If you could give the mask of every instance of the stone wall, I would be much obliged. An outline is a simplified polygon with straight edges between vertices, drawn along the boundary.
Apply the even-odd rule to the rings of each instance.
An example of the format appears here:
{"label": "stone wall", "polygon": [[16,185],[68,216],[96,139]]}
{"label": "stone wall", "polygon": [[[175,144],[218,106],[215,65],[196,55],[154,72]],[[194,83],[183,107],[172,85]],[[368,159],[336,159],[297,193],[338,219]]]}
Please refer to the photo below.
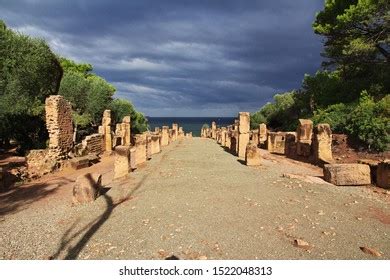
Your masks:
{"label": "stone wall", "polygon": [[73,134],[72,113],[72,109],[70,103],[63,98],[62,96],[58,95],[52,95],[46,98],[45,104],[46,120],[46,125],[49,135],[49,157],[53,158],[58,160],[67,158],[68,154],[71,150],[73,146]]}
{"label": "stone wall", "polygon": [[82,142],[82,146],[83,148],[86,152],[86,154],[91,153],[96,154],[100,154],[104,152],[105,148],[104,143],[104,139],[102,134],[97,133],[95,134],[89,135],[85,137],[85,138]]}

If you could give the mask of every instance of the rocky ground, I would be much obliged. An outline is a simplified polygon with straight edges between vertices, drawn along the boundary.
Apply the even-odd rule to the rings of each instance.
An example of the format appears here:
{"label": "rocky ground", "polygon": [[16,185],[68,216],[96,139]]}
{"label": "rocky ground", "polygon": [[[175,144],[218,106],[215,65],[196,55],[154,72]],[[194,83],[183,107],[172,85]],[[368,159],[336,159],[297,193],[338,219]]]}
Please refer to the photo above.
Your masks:
{"label": "rocky ground", "polygon": [[[173,255],[181,259],[390,259],[390,192],[372,187],[337,187],[326,183],[320,178],[322,171],[317,167],[263,152],[263,164],[259,167],[247,167],[217,144],[209,139],[195,138],[174,143],[125,179],[112,181],[113,157],[104,157],[101,162],[88,168],[76,171],[64,170],[0,194],[0,258],[5,259],[164,259]],[[103,174],[104,194],[91,204],[83,206],[71,206],[72,186],[77,176],[87,172],[98,172]]]}

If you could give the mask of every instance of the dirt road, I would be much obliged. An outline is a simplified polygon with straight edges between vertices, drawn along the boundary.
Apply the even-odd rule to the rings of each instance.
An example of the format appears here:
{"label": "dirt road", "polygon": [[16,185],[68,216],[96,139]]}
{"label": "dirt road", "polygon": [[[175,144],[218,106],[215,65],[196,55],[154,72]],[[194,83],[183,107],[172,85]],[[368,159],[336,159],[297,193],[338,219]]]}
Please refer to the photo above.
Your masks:
{"label": "dirt road", "polygon": [[[384,191],[376,191],[367,187],[338,187],[325,183],[319,178],[321,169],[264,152],[263,164],[259,167],[247,167],[213,141],[209,139],[196,138],[174,143],[152,158],[145,166],[130,174],[129,178],[112,182],[113,157],[104,158],[101,163],[75,172],[63,171],[0,196],[0,259],[162,259],[174,255],[180,259],[372,259],[390,259],[390,195]],[[72,185],[77,175],[86,172],[102,172],[106,193],[89,205],[71,207]],[[382,257],[376,257],[365,253],[359,248],[366,246],[382,253]],[[293,245],[295,239],[303,240],[310,245],[299,249]]]}

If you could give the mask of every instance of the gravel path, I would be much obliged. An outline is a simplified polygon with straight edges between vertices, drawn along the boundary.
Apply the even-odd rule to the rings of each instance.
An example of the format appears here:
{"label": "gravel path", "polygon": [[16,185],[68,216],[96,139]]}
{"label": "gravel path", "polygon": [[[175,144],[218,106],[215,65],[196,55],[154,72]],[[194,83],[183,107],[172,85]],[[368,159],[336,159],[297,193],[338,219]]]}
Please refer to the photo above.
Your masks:
{"label": "gravel path", "polygon": [[[365,187],[337,187],[324,182],[316,176],[321,175],[321,170],[317,167],[268,154],[265,150],[263,164],[259,167],[247,167],[213,141],[209,139],[195,138],[174,143],[124,180],[112,181],[113,157],[103,158],[102,162],[89,168],[75,172],[63,171],[23,187],[16,193],[0,194],[0,259],[162,259],[174,255],[180,259],[377,259],[390,259],[390,196],[387,192]],[[72,185],[77,175],[88,172],[103,172],[103,181],[108,191],[90,205],[71,207]],[[381,258],[362,252],[362,246],[372,248],[381,253]],[[303,248],[294,247],[294,239],[302,239],[310,245]],[[285,173],[298,175],[284,177]]]}

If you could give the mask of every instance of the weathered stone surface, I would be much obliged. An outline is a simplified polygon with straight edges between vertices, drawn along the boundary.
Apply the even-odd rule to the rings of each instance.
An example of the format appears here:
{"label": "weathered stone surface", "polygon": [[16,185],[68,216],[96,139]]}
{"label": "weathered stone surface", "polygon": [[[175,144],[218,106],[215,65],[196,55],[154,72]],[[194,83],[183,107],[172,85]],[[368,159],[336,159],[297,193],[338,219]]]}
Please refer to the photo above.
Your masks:
{"label": "weathered stone surface", "polygon": [[82,156],[84,157],[79,157],[73,158],[69,160],[71,168],[75,169],[76,170],[84,168],[89,167],[90,163],[89,157],[87,156]]}
{"label": "weathered stone surface", "polygon": [[58,161],[54,158],[53,158],[48,149],[43,149],[41,150],[30,150],[26,156],[27,167],[28,169],[28,174],[29,178],[35,178],[40,177],[53,171],[59,166]]}
{"label": "weathered stone surface", "polygon": [[266,124],[262,123],[260,124],[259,125],[259,142],[260,144],[264,144],[267,140],[267,129]]}
{"label": "weathered stone surface", "polygon": [[244,159],[245,159],[246,149],[247,146],[249,142],[249,133],[245,133],[241,134],[240,132],[238,142],[238,157]]}
{"label": "weathered stone surface", "polygon": [[296,155],[297,146],[296,137],[296,132],[288,132],[286,133],[285,146],[285,155],[289,157],[295,157]]}
{"label": "weathered stone surface", "polygon": [[324,179],[328,182],[340,186],[349,186],[366,185],[371,184],[371,179],[369,166],[364,164],[324,164]]}
{"label": "weathered stone surface", "polygon": [[136,147],[130,147],[130,156],[129,154],[130,168],[131,170],[135,170],[137,168],[136,157]]}
{"label": "weathered stone surface", "polygon": [[125,116],[122,121],[122,145],[129,146],[131,145],[131,117],[129,116]]}
{"label": "weathered stone surface", "polygon": [[250,113],[248,112],[240,112],[238,118],[239,116],[239,131],[241,134],[248,133],[249,133],[250,129]]}
{"label": "weathered stone surface", "polygon": [[315,129],[314,137],[313,146],[314,157],[317,162],[326,163],[330,163],[333,161],[331,145],[332,145],[332,133],[329,124],[318,124]]}
{"label": "weathered stone surface", "polygon": [[383,161],[385,162],[381,162],[378,164],[377,173],[377,184],[378,186],[386,189],[390,189],[390,161]]}
{"label": "weathered stone surface", "polygon": [[146,162],[147,158],[147,151],[146,134],[136,134],[135,137],[136,156],[136,162],[137,166]]}
{"label": "weathered stone surface", "polygon": [[267,150],[271,153],[281,154],[285,154],[285,149],[286,133],[284,132],[269,132],[268,135],[267,146]]}
{"label": "weathered stone surface", "polygon": [[114,173],[114,179],[120,178],[128,175],[131,170],[130,163],[130,147],[128,146],[118,146],[116,147],[115,148],[115,152]]}
{"label": "weathered stone surface", "polygon": [[178,124],[172,124],[172,128],[173,132],[172,137],[172,141],[176,141],[178,138],[179,133],[179,129]]}
{"label": "weathered stone surface", "polygon": [[71,106],[69,102],[65,100],[62,96],[58,95],[52,95],[46,98],[45,104],[46,120],[46,125],[49,135],[49,157],[56,159],[65,159],[71,150],[73,146],[73,135],[72,112]]}
{"label": "weathered stone surface", "polygon": [[161,146],[167,146],[169,143],[169,128],[168,126],[164,126],[162,127],[161,138]]}
{"label": "weathered stone surface", "polygon": [[371,182],[377,184],[377,173],[378,165],[380,161],[378,160],[364,159],[360,159],[359,158],[358,163],[362,164],[366,164],[370,167],[371,177]]}
{"label": "weathered stone surface", "polygon": [[100,154],[104,152],[104,139],[102,134],[96,133],[98,134],[93,134],[85,137],[81,144],[82,144],[82,149],[84,149],[88,155],[88,153]]}
{"label": "weathered stone surface", "polygon": [[221,145],[225,147],[226,143],[227,131],[226,127],[222,127],[221,132]]}
{"label": "weathered stone surface", "polygon": [[225,147],[230,149],[231,147],[231,133],[233,132],[229,131],[226,133],[225,146]]}
{"label": "weathered stone surface", "polygon": [[255,166],[260,165],[261,161],[261,154],[260,150],[255,142],[250,141],[247,146],[246,149],[245,159],[246,165],[251,166]]}
{"label": "weathered stone surface", "polygon": [[211,131],[211,137],[212,139],[216,139],[216,128],[217,130],[216,122],[214,121],[212,122]]}
{"label": "weathered stone surface", "polygon": [[192,132],[186,133],[186,137],[185,135],[186,139],[192,139],[193,135],[192,136]]}
{"label": "weathered stone surface", "polygon": [[152,157],[152,140],[151,135],[147,134],[146,135],[146,156],[147,160],[150,160]]}
{"label": "weathered stone surface", "polygon": [[250,138],[253,143],[257,145],[259,144],[259,134],[258,130],[252,130],[251,132],[251,136]]}
{"label": "weathered stone surface", "polygon": [[299,142],[303,140],[307,141],[311,141],[312,139],[313,126],[313,122],[311,120],[307,119],[299,119],[299,122],[297,130],[297,141]]}
{"label": "weathered stone surface", "polygon": [[101,186],[102,179],[102,175],[94,173],[86,173],[88,174],[81,175],[77,177],[75,184],[73,188],[73,204],[82,204],[92,202],[99,196],[102,185]]}
{"label": "weathered stone surface", "polygon": [[161,149],[160,148],[160,136],[158,135],[152,135],[150,136],[151,138],[151,142],[150,146],[151,148],[151,152],[152,156],[154,154],[160,153]]}
{"label": "weathered stone surface", "polygon": [[157,133],[157,134],[161,132],[161,129],[159,127],[155,127],[155,133]]}

